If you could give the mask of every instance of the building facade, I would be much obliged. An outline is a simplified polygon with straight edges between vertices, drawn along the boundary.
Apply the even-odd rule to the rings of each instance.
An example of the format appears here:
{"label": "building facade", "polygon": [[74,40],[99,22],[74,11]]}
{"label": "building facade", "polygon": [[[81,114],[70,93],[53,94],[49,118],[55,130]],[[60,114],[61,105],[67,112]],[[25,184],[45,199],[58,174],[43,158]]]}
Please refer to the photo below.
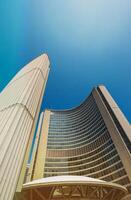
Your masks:
{"label": "building facade", "polygon": [[[79,106],[73,109],[60,111],[52,110],[46,110],[41,115],[38,128],[36,140],[32,157],[32,161],[30,164],[26,178],[26,182],[31,182],[26,184],[25,185],[23,191],[28,196],[24,198],[29,200],[29,191],[32,191],[32,187],[37,187],[43,179],[42,178],[48,182],[53,182],[51,178],[56,177],[56,180],[63,176],[63,182],[66,177],[74,176],[83,177],[89,177],[96,180],[103,181],[105,183],[118,184],[127,188],[128,192],[125,198],[130,200],[131,188],[131,127],[123,114],[107,90],[104,86],[99,86],[94,88],[88,98]],[[93,196],[88,197],[88,199],[114,199],[121,199],[120,192],[112,193],[107,191],[106,196],[101,196],[103,193],[97,190],[97,198]],[[60,199],[56,196],[45,198],[40,191],[36,191],[40,199]],[[78,199],[87,199],[87,198],[85,196]],[[64,190],[60,193],[64,196]],[[63,196],[62,199],[67,199]],[[33,200],[36,199],[32,197]],[[70,198],[74,198],[70,196]]]}
{"label": "building facade", "polygon": [[9,83],[5,88],[0,94],[0,200],[12,200],[16,191],[20,192],[22,187],[26,168],[27,163],[36,125],[45,88],[48,77],[49,69],[49,62],[48,55],[44,54],[34,60],[27,65],[20,71],[17,74]]}

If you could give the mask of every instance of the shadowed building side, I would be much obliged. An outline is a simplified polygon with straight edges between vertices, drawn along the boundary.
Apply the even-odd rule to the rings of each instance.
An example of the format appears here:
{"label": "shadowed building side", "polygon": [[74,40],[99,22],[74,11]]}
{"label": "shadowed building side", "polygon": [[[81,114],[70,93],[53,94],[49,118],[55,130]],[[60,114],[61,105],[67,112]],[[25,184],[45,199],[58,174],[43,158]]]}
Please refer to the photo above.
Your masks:
{"label": "shadowed building side", "polygon": [[22,186],[26,168],[27,161],[29,156],[29,152],[32,142],[35,128],[38,117],[46,83],[48,78],[49,68],[49,64],[48,55],[44,54],[34,60],[24,67],[10,82],[0,94],[0,200],[12,200],[17,186],[17,191],[21,191]]}
{"label": "shadowed building side", "polygon": [[39,125],[39,140],[37,149],[33,155],[33,167],[31,172],[30,181],[37,180],[44,177],[59,176],[86,176],[122,185],[122,186],[126,187],[130,197],[131,189],[131,154],[130,156],[131,148],[131,127],[121,111],[104,86],[95,87],[88,98],[79,106],[70,110],[57,111],[55,110],[47,110],[41,114],[41,119]]}

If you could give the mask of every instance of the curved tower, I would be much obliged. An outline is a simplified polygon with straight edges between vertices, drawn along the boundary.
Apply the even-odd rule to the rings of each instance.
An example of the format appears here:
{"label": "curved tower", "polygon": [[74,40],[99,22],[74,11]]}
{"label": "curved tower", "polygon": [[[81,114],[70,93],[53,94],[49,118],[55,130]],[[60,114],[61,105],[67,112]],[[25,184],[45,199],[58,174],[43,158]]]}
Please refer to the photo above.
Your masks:
{"label": "curved tower", "polygon": [[47,110],[41,114],[41,117],[38,129],[39,138],[37,144],[38,144],[34,151],[31,165],[27,177],[30,176],[29,180],[31,181],[40,179],[44,177],[61,176],[86,176],[108,182],[119,184],[126,187],[130,197],[131,189],[131,154],[130,156],[131,148],[131,129],[129,124],[117,105],[104,86],[95,87],[88,98],[79,106],[73,109],[60,111],[52,110]]}
{"label": "curved tower", "polygon": [[49,69],[49,64],[48,55],[44,54],[34,60],[27,65],[19,72],[17,74],[9,83],[6,87],[0,94],[0,200],[12,200],[17,186],[17,191],[21,191],[21,189],[25,172],[27,161],[29,154],[30,147],[32,142],[35,128],[38,117],[46,83],[48,77]]}

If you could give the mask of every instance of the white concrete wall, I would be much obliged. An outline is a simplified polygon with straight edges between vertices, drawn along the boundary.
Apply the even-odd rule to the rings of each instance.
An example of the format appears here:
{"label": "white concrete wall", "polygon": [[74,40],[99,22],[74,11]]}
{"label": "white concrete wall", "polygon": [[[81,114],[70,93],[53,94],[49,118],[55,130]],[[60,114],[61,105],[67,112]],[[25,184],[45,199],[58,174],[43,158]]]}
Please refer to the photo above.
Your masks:
{"label": "white concrete wall", "polygon": [[43,93],[48,76],[49,70],[49,61],[47,55],[44,54],[37,58],[27,65],[15,76],[1,93],[0,96],[0,200],[12,200],[14,195],[19,178],[21,170],[25,156],[27,150],[34,125],[38,116],[38,112],[39,112],[42,99]]}

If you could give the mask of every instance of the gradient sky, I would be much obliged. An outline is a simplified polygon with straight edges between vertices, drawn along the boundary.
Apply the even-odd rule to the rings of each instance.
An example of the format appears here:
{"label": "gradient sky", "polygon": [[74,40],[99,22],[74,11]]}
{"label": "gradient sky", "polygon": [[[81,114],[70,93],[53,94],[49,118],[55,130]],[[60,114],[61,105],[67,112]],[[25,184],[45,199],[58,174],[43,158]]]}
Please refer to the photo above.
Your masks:
{"label": "gradient sky", "polygon": [[1,0],[0,3],[0,90],[2,90],[12,77],[26,64],[34,58],[47,51],[51,64],[51,69],[42,108],[53,108],[57,109],[74,107],[80,103],[90,92],[95,85],[104,84],[108,89],[130,122],[131,122],[131,51],[131,0],[9,0]]}

